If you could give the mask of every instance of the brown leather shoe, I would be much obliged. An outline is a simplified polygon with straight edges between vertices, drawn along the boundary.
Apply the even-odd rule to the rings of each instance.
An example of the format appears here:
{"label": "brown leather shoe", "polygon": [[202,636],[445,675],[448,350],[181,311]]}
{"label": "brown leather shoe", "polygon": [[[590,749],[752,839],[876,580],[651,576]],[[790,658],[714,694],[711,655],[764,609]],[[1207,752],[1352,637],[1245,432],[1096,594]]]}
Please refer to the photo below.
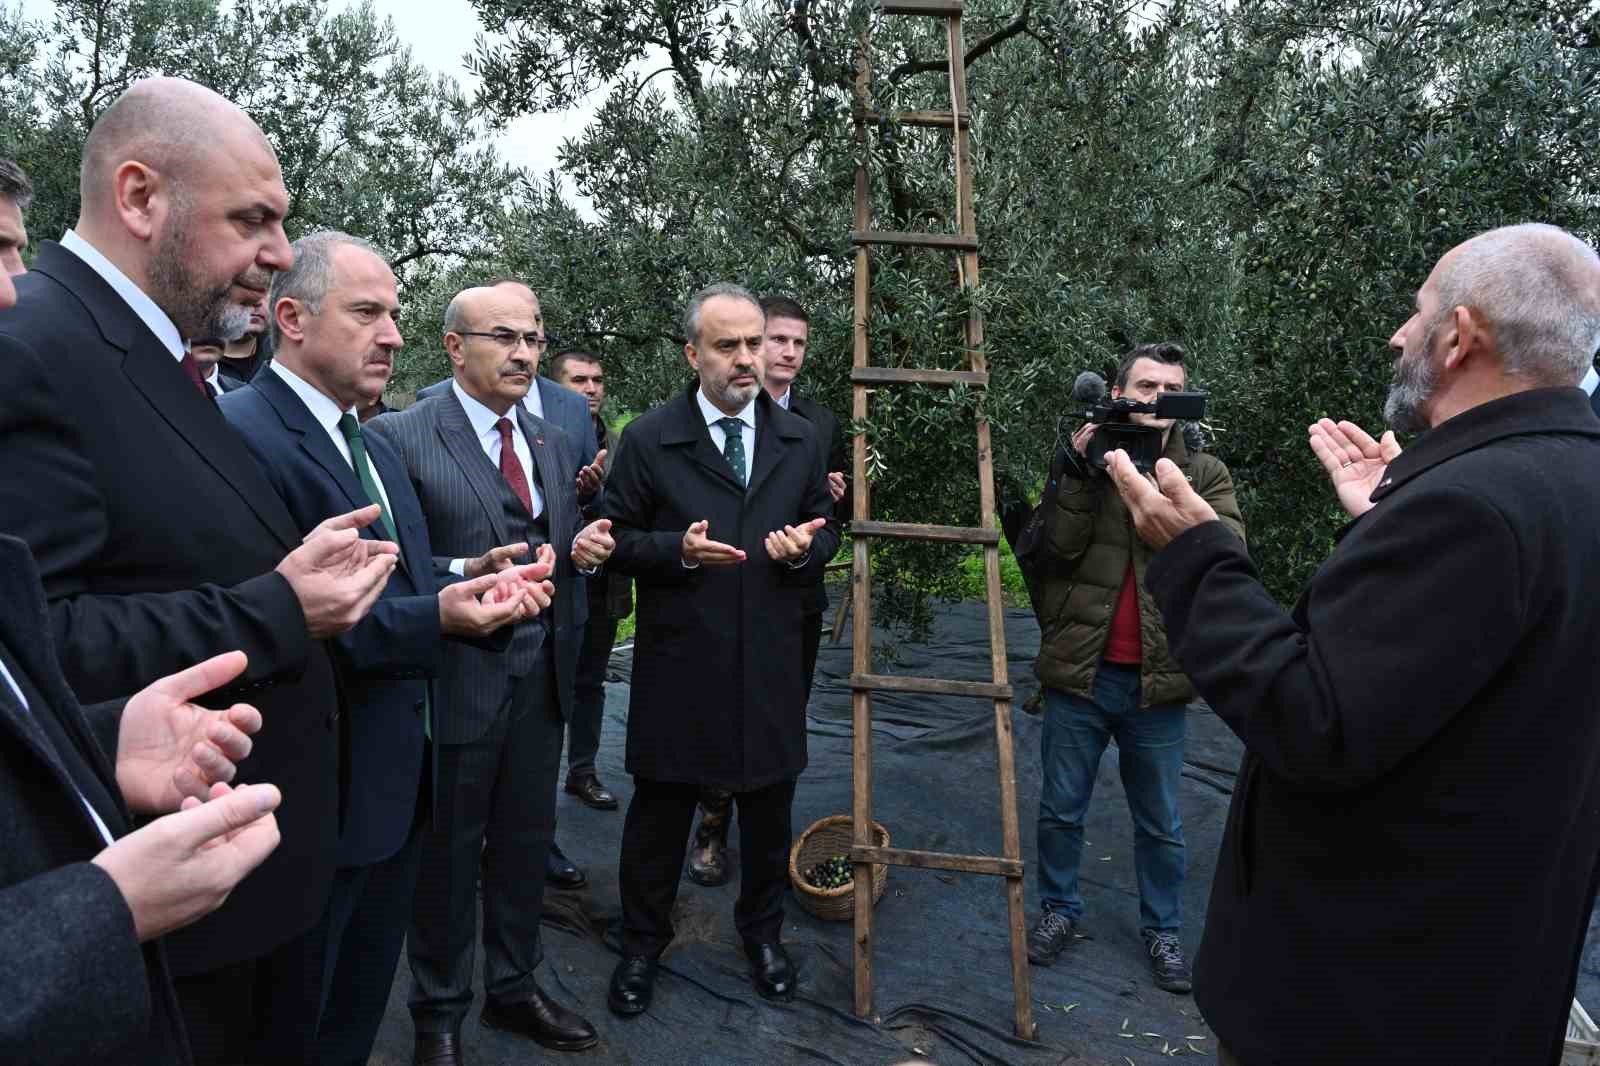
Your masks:
{"label": "brown leather shoe", "polygon": [[688,877],[697,884],[713,887],[725,884],[729,878],[726,857],[726,847],[732,805],[719,811],[702,808],[700,822],[696,829],[687,869]]}
{"label": "brown leather shoe", "polygon": [[415,1036],[413,1066],[462,1066],[464,1058],[458,1033],[433,1033],[417,1032]]}
{"label": "brown leather shoe", "polygon": [[568,793],[578,796],[583,803],[591,808],[601,810],[617,810],[619,806],[618,799],[598,779],[597,775],[591,773],[575,778],[568,778],[563,789]]}
{"label": "brown leather shoe", "polygon": [[528,1037],[546,1048],[561,1051],[582,1051],[599,1043],[599,1036],[590,1023],[549,997],[534,984],[530,997],[511,1004],[486,1003],[482,1013],[482,1021],[486,1026]]}

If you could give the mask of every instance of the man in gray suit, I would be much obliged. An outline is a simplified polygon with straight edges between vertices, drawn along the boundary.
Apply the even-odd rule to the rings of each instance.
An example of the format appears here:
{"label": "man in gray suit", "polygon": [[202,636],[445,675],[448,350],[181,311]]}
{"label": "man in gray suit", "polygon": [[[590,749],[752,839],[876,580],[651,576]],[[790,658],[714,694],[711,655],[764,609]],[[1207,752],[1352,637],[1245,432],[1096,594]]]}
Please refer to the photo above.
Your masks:
{"label": "man in gray suit", "polygon": [[[519,402],[533,416],[545,420],[565,436],[573,465],[572,475],[580,506],[590,518],[598,514],[606,453],[594,440],[587,401],[581,394],[543,375],[537,375]],[[516,278],[498,277],[458,294],[446,308],[444,319],[445,332],[466,339],[494,339],[494,331],[508,332],[476,319],[472,309],[478,294],[489,289],[497,294],[496,299],[517,300],[527,305],[536,339],[529,342],[526,355],[535,374],[548,345],[540,301],[529,285]],[[564,889],[584,886],[587,876],[568,859],[552,837],[546,869],[547,881]],[[446,379],[419,390],[418,401],[450,393],[452,379]]]}
{"label": "man in gray suit", "polygon": [[425,515],[431,547],[458,572],[473,578],[481,545],[525,542],[555,564],[552,609],[516,626],[509,649],[500,655],[465,645],[447,645],[437,678],[434,741],[439,747],[437,817],[424,849],[407,949],[413,976],[411,1002],[418,1066],[451,1066],[461,1061],[459,1031],[472,999],[475,887],[482,867],[486,992],[485,1025],[519,1033],[555,1050],[583,1050],[599,1040],[590,1024],[540,991],[533,974],[542,956],[539,936],[545,866],[553,832],[557,774],[587,607],[582,572],[593,573],[613,549],[607,520],[582,528],[574,475],[577,463],[566,437],[520,402],[531,386],[543,331],[522,291],[504,285],[468,290],[454,298],[445,341],[455,372],[448,392],[369,422],[366,432],[391,444],[400,454]]}

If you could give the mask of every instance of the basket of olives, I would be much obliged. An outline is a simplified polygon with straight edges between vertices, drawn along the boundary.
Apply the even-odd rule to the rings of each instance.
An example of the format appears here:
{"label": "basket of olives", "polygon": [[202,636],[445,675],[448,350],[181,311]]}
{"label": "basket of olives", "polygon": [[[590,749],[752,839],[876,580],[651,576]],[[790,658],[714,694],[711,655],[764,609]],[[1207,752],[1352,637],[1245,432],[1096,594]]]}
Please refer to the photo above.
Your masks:
{"label": "basket of olives", "polygon": [[[836,815],[820,819],[802,832],[792,845],[789,863],[789,872],[795,895],[804,909],[820,919],[840,921],[853,919],[854,869],[848,857],[853,837],[851,816]],[[873,904],[882,899],[887,879],[887,864],[872,864]],[[872,827],[875,846],[888,847],[891,838],[884,826],[874,821]]]}

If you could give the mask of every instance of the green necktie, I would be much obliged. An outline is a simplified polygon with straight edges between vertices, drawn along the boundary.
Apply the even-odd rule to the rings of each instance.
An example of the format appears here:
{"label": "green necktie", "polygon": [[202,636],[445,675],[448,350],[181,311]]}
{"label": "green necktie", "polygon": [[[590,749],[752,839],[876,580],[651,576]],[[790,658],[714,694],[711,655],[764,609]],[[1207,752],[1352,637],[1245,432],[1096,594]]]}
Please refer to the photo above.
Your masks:
{"label": "green necktie", "polygon": [[340,418],[339,428],[349,445],[352,463],[361,485],[369,501],[379,505],[381,529],[386,539],[398,543],[393,522],[372,473],[358,420],[353,414],[347,412]]}
{"label": "green necktie", "polygon": [[747,461],[742,436],[743,421],[733,417],[726,417],[718,420],[716,424],[724,429],[725,437],[723,454],[741,485],[747,484]]}
{"label": "green necktie", "polygon": [[[359,422],[353,414],[347,412],[340,418],[339,427],[350,448],[352,464],[368,500],[378,504],[381,512],[379,520],[387,539],[398,543],[393,522],[372,474]],[[425,735],[431,739],[431,685],[424,689],[424,719]]]}

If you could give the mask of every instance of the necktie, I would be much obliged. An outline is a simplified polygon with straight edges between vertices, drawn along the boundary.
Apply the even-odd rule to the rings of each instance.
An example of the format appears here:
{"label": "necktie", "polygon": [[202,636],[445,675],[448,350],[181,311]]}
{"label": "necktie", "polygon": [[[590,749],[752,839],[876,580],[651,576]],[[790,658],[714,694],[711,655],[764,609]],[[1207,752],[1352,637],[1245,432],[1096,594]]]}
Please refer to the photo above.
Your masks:
{"label": "necktie", "polygon": [[180,362],[180,366],[200,393],[208,399],[215,400],[204,378],[201,374],[197,363],[191,352],[186,352]]}
{"label": "necktie", "polygon": [[514,449],[511,420],[502,417],[495,424],[501,438],[500,469],[503,477],[527,510],[530,516],[534,516],[530,487],[523,468]]}
{"label": "necktie", "polygon": [[369,502],[378,504],[380,508],[379,522],[385,538],[398,543],[392,518],[379,491],[369,463],[359,422],[353,414],[347,412],[340,418],[339,428],[350,448],[352,464]]}
{"label": "necktie", "polygon": [[724,430],[725,438],[723,454],[741,485],[747,483],[747,463],[742,434],[743,423],[739,418],[727,417],[718,420],[717,424]]}

